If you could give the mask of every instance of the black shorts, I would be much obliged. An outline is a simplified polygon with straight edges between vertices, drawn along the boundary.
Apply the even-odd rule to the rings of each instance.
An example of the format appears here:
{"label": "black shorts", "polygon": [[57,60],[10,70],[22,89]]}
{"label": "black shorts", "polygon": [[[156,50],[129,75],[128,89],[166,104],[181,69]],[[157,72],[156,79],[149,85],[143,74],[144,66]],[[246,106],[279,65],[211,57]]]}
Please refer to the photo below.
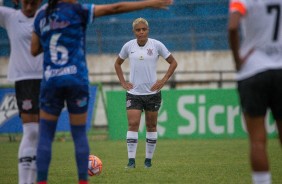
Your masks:
{"label": "black shorts", "polygon": [[33,80],[28,80],[16,81],[15,84],[15,90],[17,102],[17,104],[19,111],[20,115],[21,113],[34,114],[39,114],[39,103],[40,87],[41,79],[31,79]]}
{"label": "black shorts", "polygon": [[158,93],[150,95],[135,95],[128,93],[126,93],[126,108],[127,110],[131,109],[135,109],[149,111],[158,111],[160,107],[162,99],[161,94],[161,92],[158,92]]}
{"label": "black shorts", "polygon": [[275,120],[282,120],[282,70],[280,69],[278,70],[270,70],[263,72],[244,80],[238,82],[238,90],[240,98],[240,101],[243,113],[245,113],[251,116],[265,116],[268,108],[270,108],[272,113]]}

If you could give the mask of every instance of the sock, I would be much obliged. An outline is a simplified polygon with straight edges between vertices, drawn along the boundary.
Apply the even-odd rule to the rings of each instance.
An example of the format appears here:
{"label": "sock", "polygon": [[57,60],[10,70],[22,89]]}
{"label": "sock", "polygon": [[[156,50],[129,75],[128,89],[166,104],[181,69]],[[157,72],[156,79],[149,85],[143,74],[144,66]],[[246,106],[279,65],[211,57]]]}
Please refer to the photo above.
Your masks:
{"label": "sock", "polygon": [[47,182],[45,181],[41,181],[43,182],[37,182],[37,184],[47,184]]}
{"label": "sock", "polygon": [[38,123],[32,122],[28,123],[23,124],[23,136],[19,147],[18,158],[19,161],[18,164],[19,184],[30,183],[35,183],[36,179],[36,165],[35,167],[36,161],[36,152],[38,141],[38,135],[39,127]]}
{"label": "sock", "polygon": [[89,152],[89,148],[88,141],[86,133],[86,125],[75,125],[77,126],[71,125],[71,131],[75,147],[76,165],[77,163],[78,174],[79,182],[82,183],[86,181],[87,183],[88,173],[88,164]]}
{"label": "sock", "polygon": [[271,175],[269,171],[264,171],[262,172],[253,172],[252,175],[253,184],[271,184]]}
{"label": "sock", "polygon": [[37,163],[36,161],[37,169],[37,181],[38,183],[43,182],[42,184],[47,181],[48,171],[51,160],[52,146],[52,144],[54,137],[56,129],[57,123],[56,121],[50,121],[42,119],[40,119],[39,132],[39,139],[37,153]]}
{"label": "sock", "polygon": [[128,158],[134,158],[135,160],[137,147],[138,141],[138,132],[128,131],[127,132],[127,146],[128,154]]}
{"label": "sock", "polygon": [[80,179],[79,184],[88,184],[88,181],[82,180],[81,181]]}
{"label": "sock", "polygon": [[157,138],[157,132],[146,132],[146,158],[152,159],[156,146]]}

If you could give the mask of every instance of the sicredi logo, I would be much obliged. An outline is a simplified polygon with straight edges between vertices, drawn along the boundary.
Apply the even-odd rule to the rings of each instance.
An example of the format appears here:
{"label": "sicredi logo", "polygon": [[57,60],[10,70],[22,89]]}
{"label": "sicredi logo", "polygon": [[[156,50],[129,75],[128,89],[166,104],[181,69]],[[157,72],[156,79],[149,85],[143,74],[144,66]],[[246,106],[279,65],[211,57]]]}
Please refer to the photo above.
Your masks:
{"label": "sicredi logo", "polygon": [[9,119],[14,116],[18,114],[18,109],[16,101],[16,98],[14,93],[9,93],[11,94],[6,94],[3,98],[3,99],[0,105],[0,127]]}

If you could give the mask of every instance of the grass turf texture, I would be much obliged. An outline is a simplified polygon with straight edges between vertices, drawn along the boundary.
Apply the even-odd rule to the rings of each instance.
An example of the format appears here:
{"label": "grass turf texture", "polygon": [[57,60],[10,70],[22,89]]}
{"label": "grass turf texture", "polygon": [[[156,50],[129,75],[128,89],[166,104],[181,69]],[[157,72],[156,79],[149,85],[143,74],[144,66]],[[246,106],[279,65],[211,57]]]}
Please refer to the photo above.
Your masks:
{"label": "grass turf texture", "polygon": [[[126,141],[90,140],[90,145],[91,153],[96,155],[103,161],[103,170],[100,176],[89,177],[89,184],[107,183],[111,184],[142,183],[152,184],[157,183],[179,183],[200,184],[204,183],[211,184],[226,184],[251,183],[250,168],[248,158],[248,141],[244,139],[210,140],[158,140],[156,151],[152,162],[153,166],[149,169],[144,169],[145,144],[145,140],[139,140],[137,152],[136,165],[136,169],[126,170],[125,168],[127,161]],[[49,184],[73,184],[77,183],[77,177],[74,156],[73,141],[67,140],[63,142],[57,141],[53,142],[53,154],[49,174]],[[12,142],[4,141],[0,141],[0,153],[1,157],[0,174],[1,184],[17,183],[17,156],[19,141]],[[269,156],[271,165],[273,184],[279,184],[282,180],[282,151],[277,139],[271,139],[268,143]]]}

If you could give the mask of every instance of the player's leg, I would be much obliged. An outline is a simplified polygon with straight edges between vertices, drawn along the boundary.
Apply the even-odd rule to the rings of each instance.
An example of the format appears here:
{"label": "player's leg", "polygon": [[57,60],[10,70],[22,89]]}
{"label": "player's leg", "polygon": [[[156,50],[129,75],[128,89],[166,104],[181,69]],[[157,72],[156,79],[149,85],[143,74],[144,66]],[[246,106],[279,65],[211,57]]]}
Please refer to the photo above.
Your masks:
{"label": "player's leg", "polygon": [[127,92],[126,96],[127,120],[128,118],[128,129],[126,137],[127,145],[128,159],[128,163],[126,168],[135,168],[135,161],[137,148],[138,142],[138,131],[140,123],[142,110],[142,103],[137,95],[133,95],[128,93]]}
{"label": "player's leg", "polygon": [[138,141],[138,131],[141,118],[141,115],[142,111],[137,109],[130,109],[128,110],[127,111],[128,125],[128,129],[126,137],[127,144],[128,160],[127,168],[135,168],[135,161],[137,149]]}
{"label": "player's leg", "polygon": [[23,81],[19,81],[15,83],[15,87],[16,93],[17,103],[23,125],[23,134],[19,148],[18,154],[19,164],[18,162],[19,180],[19,184],[26,183],[36,183],[36,152],[38,141],[39,123],[39,98],[40,84],[41,80],[25,80]]}
{"label": "player's leg", "polygon": [[158,112],[156,111],[147,111],[145,112],[146,130],[146,146],[145,163],[144,161],[145,168],[148,168],[152,166],[151,161],[153,157],[155,151],[157,140],[158,135],[157,132],[157,122]]}
{"label": "player's leg", "polygon": [[249,138],[249,154],[252,171],[252,179],[254,184],[264,183],[267,184],[271,183],[271,174],[269,169],[269,165],[267,153],[267,136],[265,124],[265,118],[267,110],[269,106],[269,102],[272,95],[272,91],[271,87],[272,79],[270,71],[266,71],[249,78],[242,81],[238,82],[238,90],[239,92],[241,105],[245,120]]}
{"label": "player's leg", "polygon": [[157,133],[157,125],[158,111],[160,107],[161,103],[161,92],[156,93],[158,94],[149,95],[145,97],[144,101],[146,102],[145,108],[145,112],[146,132],[146,152],[145,163],[144,161],[145,168],[149,168],[152,166],[151,161],[153,157],[156,147],[158,134]]}
{"label": "player's leg", "polygon": [[282,94],[282,87],[281,83],[282,79],[282,71],[281,69],[279,70],[274,70],[273,73],[274,77],[272,77],[276,80],[273,80],[273,85],[275,89],[272,90],[273,92],[271,96],[271,107],[272,113],[276,122],[277,127],[278,131],[279,140],[282,147]]}
{"label": "player's leg", "polygon": [[282,147],[282,120],[277,120],[279,121],[276,121],[278,131],[279,139],[281,145]]}
{"label": "player's leg", "polygon": [[79,184],[88,184],[88,164],[89,152],[89,147],[86,129],[87,111],[88,107],[89,95],[89,89],[88,85],[83,85],[81,86],[76,86],[68,88],[67,93],[67,105],[69,113],[71,128],[71,133],[73,138],[75,150],[75,154],[77,169]]}
{"label": "player's leg", "polygon": [[86,126],[87,113],[82,113],[84,114],[70,114],[71,126],[71,133],[73,138],[75,150],[75,155],[78,173],[78,177],[79,181],[80,184],[87,184],[88,176],[88,164],[89,150],[89,146],[87,137]]}
{"label": "player's leg", "polygon": [[251,117],[247,115],[244,115],[249,136],[250,153],[250,157],[251,167],[253,172],[252,177],[253,175],[253,180],[254,184],[263,182],[267,183],[270,183],[271,177],[269,170],[269,165],[267,153],[267,135],[264,121],[266,117]]}
{"label": "player's leg", "polygon": [[37,151],[37,160],[36,164],[37,168],[37,180],[38,184],[47,184],[47,182],[49,167],[51,161],[52,149],[52,143],[55,135],[58,117],[58,115],[53,115],[43,110],[40,110],[40,116],[39,135],[39,139]]}
{"label": "player's leg", "polygon": [[63,89],[52,86],[42,86],[40,93],[40,114],[39,135],[39,139],[37,151],[37,160],[36,164],[37,168],[37,180],[38,184],[47,184],[48,174],[50,164],[51,160],[52,150],[52,143],[55,135],[57,124],[58,118],[64,106],[64,97],[65,93]]}

